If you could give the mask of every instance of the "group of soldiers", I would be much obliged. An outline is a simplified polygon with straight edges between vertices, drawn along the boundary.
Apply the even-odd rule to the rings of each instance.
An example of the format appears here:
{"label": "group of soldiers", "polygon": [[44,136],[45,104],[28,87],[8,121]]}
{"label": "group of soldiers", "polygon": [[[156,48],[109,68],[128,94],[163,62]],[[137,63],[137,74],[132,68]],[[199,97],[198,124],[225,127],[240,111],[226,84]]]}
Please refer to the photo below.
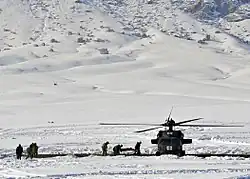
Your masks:
{"label": "group of soldiers", "polygon": [[[116,144],[113,148],[113,154],[116,155],[120,155],[120,153],[122,150],[123,145],[119,144],[117,146]],[[138,142],[137,142],[133,150],[134,150],[134,154],[137,155],[141,155],[141,151],[140,150],[141,144],[142,142],[140,141]],[[107,156],[108,155],[107,150],[108,152],[108,146],[109,142],[108,141],[106,142],[102,145],[102,154],[103,156]]]}
{"label": "group of soldiers", "polygon": [[[31,158],[37,157],[38,153],[38,147],[36,143],[32,143],[27,149],[27,155],[26,159],[29,158],[33,159]],[[113,147],[113,154],[116,155],[120,155],[121,151],[130,150],[131,148],[122,149],[123,145],[119,144]],[[21,158],[23,154],[23,148],[20,143],[16,149],[16,153],[17,159],[21,160]],[[102,154],[103,156],[107,156],[108,154],[108,146],[109,142],[107,140],[102,146]],[[140,141],[141,142],[137,142],[133,150],[135,155],[141,155],[140,147],[142,142]]]}
{"label": "group of soldiers", "polygon": [[[26,152],[27,150],[27,155],[26,159],[31,158],[32,160],[32,158],[37,156],[38,154],[38,147],[36,143],[32,143],[27,149]],[[23,152],[23,147],[21,145],[20,143],[16,149],[16,153],[17,159],[21,160],[21,159]]]}

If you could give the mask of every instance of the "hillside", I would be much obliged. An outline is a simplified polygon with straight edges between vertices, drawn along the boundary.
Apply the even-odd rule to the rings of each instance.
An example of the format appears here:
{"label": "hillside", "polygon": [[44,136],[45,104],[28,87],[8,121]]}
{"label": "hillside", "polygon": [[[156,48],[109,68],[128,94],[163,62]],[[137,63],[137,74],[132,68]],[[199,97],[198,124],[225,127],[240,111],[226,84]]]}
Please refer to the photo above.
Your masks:
{"label": "hillside", "polygon": [[209,128],[195,127],[181,128],[187,138],[193,138],[193,143],[184,147],[187,153],[250,153],[249,145],[250,69],[249,46],[248,42],[250,29],[248,15],[249,2],[245,0],[213,1],[169,0],[84,0],[78,1],[68,0],[1,0],[0,5],[0,81],[0,110],[1,114],[0,127],[1,147],[0,176],[4,178],[125,178],[197,178],[224,178],[245,176],[250,170],[249,159],[235,158],[219,158],[199,159],[195,157],[186,157],[164,156],[148,158],[127,157],[93,157],[80,159],[69,156],[50,159],[14,160],[15,148],[20,142],[25,148],[32,142],[38,142],[40,153],[61,153],[100,152],[101,144],[105,141],[110,141],[109,153],[114,145],[121,143],[132,148],[137,141],[142,141],[142,153],[156,153],[157,146],[151,144],[150,140],[156,137],[158,130],[138,134],[133,132],[142,128],[138,126],[107,127],[97,125],[101,122],[117,122],[162,123],[174,105],[173,118],[177,121],[198,117],[205,118],[198,123],[221,124],[244,124],[243,128]]}

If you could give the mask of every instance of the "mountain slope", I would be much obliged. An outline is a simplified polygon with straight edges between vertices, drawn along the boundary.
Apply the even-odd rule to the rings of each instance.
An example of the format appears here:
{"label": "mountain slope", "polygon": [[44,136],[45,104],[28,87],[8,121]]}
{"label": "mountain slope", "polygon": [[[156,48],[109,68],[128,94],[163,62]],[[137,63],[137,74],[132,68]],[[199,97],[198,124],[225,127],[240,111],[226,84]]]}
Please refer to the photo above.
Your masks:
{"label": "mountain slope", "polygon": [[[1,22],[3,31],[1,39],[0,68],[2,75],[1,86],[5,86],[1,90],[4,96],[3,106],[13,105],[7,101],[13,97],[21,100],[26,106],[42,103],[48,104],[54,101],[63,101],[69,94],[69,101],[79,95],[85,97],[80,89],[79,85],[92,95],[97,91],[102,95],[109,91],[115,94],[125,91],[134,94],[162,94],[197,98],[214,99],[230,101],[248,102],[249,74],[249,47],[230,34],[212,25],[208,25],[198,21],[176,7],[173,1],[135,1],[131,0],[121,1],[100,1],[94,0],[74,2],[65,0],[61,1],[32,0],[19,2],[6,0],[1,2],[1,17],[6,20]],[[65,88],[55,88],[54,82],[66,84]],[[23,19],[29,19],[24,26]],[[59,95],[54,99],[52,98],[55,94]],[[72,97],[72,90],[76,92]],[[23,89],[19,92],[16,88]],[[10,83],[19,79],[16,83]],[[207,90],[208,86],[212,90]]]}

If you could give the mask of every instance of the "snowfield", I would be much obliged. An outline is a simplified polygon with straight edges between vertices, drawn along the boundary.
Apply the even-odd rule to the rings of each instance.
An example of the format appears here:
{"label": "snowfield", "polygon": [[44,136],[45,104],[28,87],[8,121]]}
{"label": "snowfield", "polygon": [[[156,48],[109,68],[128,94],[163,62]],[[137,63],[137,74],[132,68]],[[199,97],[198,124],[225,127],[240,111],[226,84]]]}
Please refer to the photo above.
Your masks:
{"label": "snowfield", "polygon": [[[191,127],[181,128],[187,138],[193,138],[193,143],[185,146],[186,153],[225,153],[250,154],[250,113],[250,47],[247,42],[250,25],[247,16],[249,2],[233,1],[238,10],[234,13],[245,12],[245,17],[240,21],[228,20],[228,16],[217,15],[208,20],[202,16],[196,16],[198,12],[205,12],[203,3],[195,12],[187,10],[184,6],[190,8],[194,1],[136,0],[83,0],[79,1],[63,0],[1,0],[0,5],[0,110],[1,117],[0,124],[0,178],[69,178],[142,179],[219,178],[217,179],[250,178],[250,160],[245,158],[221,157],[200,158],[187,156],[131,157],[118,156],[114,157],[102,157],[94,156],[83,158],[75,158],[72,153],[100,153],[102,144],[106,141],[110,141],[109,154],[115,144],[122,144],[126,147],[134,147],[137,141],[142,141],[142,153],[156,153],[156,146],[151,144],[150,140],[156,137],[158,130],[138,134],[133,132],[144,128],[139,126],[100,126],[99,122],[163,123],[172,106],[174,107],[172,115],[176,122],[198,117],[204,117],[198,124],[239,124],[245,126],[241,128],[211,128]],[[15,159],[15,149],[20,142],[26,149],[33,141],[39,145],[39,153],[68,153],[68,156],[40,159],[24,159],[20,161]]]}

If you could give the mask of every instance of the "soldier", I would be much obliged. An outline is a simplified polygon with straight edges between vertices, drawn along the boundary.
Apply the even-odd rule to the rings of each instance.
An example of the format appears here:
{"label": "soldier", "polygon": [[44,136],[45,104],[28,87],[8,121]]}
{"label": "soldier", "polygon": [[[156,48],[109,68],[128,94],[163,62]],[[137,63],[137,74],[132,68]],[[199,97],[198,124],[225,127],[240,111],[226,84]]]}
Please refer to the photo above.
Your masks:
{"label": "soldier", "polygon": [[23,148],[20,143],[16,149],[16,153],[17,159],[20,159],[20,161],[22,156],[23,150]]}
{"label": "soldier", "polygon": [[37,156],[38,152],[38,147],[36,143],[34,143],[30,144],[30,145],[27,149],[27,154],[28,154],[26,158],[26,159],[30,157],[31,159],[36,156]]}
{"label": "soldier", "polygon": [[137,142],[135,146],[135,153],[133,154],[137,155],[141,155],[141,150],[140,152],[141,143],[143,142],[139,141],[141,142]]}
{"label": "soldier", "polygon": [[33,158],[35,154],[35,147],[33,142],[30,146],[30,152],[31,158]]}
{"label": "soldier", "polygon": [[107,151],[109,142],[108,141],[106,142],[102,145],[102,153],[103,151],[102,155],[104,156],[107,156]]}
{"label": "soldier", "polygon": [[32,158],[31,152],[31,148],[29,147],[25,150],[27,151],[27,155],[26,159],[30,158],[28,157]]}
{"label": "soldier", "polygon": [[124,145],[119,145],[121,144],[114,146],[113,149],[114,155],[119,155],[121,151],[121,149],[123,146]]}
{"label": "soldier", "polygon": [[34,152],[34,156],[36,156],[37,158],[38,154],[38,147],[36,143],[33,144]]}

